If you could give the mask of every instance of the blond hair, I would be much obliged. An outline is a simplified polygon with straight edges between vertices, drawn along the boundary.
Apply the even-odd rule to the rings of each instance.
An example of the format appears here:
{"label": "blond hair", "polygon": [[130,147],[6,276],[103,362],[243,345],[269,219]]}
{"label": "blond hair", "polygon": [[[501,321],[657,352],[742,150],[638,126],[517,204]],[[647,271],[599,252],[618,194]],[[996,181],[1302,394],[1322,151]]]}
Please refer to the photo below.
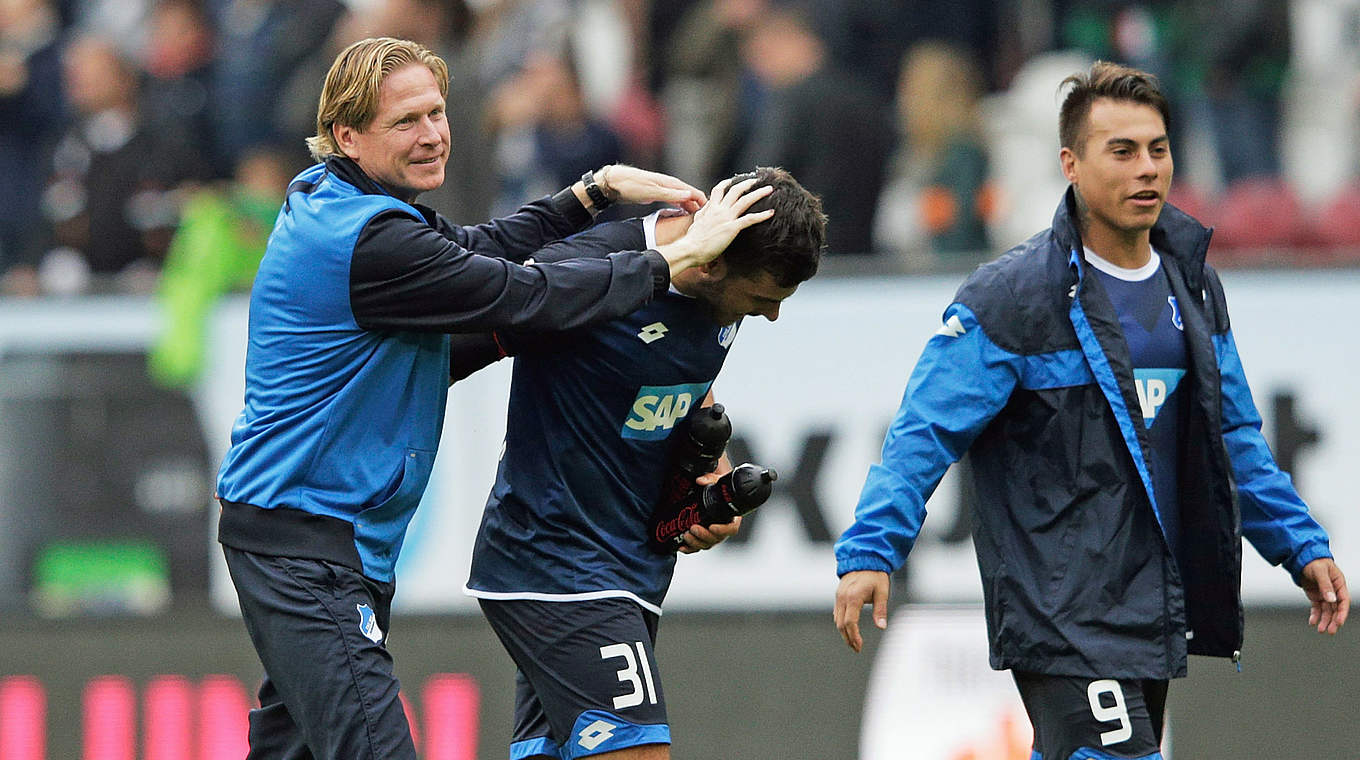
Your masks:
{"label": "blond hair", "polygon": [[446,63],[437,55],[419,43],[387,37],[363,39],[350,45],[338,54],[326,76],[318,105],[315,135],[305,140],[313,158],[319,162],[330,156],[343,154],[335,139],[332,128],[337,124],[362,129],[368,126],[377,115],[379,91],[382,81],[395,70],[413,64],[425,65],[434,75],[442,97],[447,97],[449,75]]}
{"label": "blond hair", "polygon": [[982,129],[979,105],[984,89],[982,73],[974,57],[963,48],[943,42],[927,41],[913,45],[904,57],[898,85],[898,100],[899,116],[912,148],[930,156],[941,154],[951,141],[962,135],[979,137]]}

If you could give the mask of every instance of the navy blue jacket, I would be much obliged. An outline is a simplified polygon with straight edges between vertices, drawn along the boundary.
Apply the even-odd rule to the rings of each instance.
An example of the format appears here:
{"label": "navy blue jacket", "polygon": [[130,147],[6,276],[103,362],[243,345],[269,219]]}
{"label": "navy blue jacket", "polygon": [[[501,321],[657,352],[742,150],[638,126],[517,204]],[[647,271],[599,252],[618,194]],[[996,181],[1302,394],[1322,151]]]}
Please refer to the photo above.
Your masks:
{"label": "navy blue jacket", "polygon": [[1132,360],[1113,309],[1096,276],[1087,277],[1070,188],[1051,227],[978,270],[961,287],[915,367],[884,445],[881,463],[871,467],[852,524],[835,546],[839,572],[895,569],[904,562],[924,520],[925,502],[950,464],[968,453],[977,495],[973,534],[985,599],[992,667],[1072,676],[1163,679],[1185,675],[1187,653],[1235,657],[1242,647],[1241,539],[1244,535],[1267,560],[1297,575],[1309,561],[1330,555],[1328,540],[1267,448],[1233,340],[1220,280],[1204,260],[1211,232],[1174,207],[1166,206],[1151,236],[1180,308],[1190,367],[1183,388],[1179,461],[1183,557],[1172,558],[1155,509],[1147,435],[1134,385]]}
{"label": "navy blue jacket", "polygon": [[406,529],[428,482],[441,432],[451,367],[449,333],[509,327],[567,329],[631,313],[669,285],[668,268],[660,253],[633,251],[545,264],[520,264],[544,244],[571,234],[589,222],[589,215],[569,190],[527,205],[511,216],[473,227],[454,227],[430,209],[395,198],[343,157],[307,169],[291,183],[251,291],[245,405],[232,430],[232,444],[220,469],[217,489],[224,506],[218,540],[227,545],[256,553],[328,560],[350,566],[377,580],[390,582]]}

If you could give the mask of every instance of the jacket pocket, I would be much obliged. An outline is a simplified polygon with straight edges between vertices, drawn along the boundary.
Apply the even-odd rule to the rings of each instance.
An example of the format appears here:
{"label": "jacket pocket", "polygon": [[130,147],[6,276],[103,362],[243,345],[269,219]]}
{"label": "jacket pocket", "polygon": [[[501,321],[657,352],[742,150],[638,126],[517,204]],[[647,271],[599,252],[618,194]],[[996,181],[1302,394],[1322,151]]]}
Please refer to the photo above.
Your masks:
{"label": "jacket pocket", "polygon": [[435,452],[430,450],[408,448],[404,454],[401,476],[390,496],[382,502],[359,513],[354,520],[356,544],[362,556],[367,554],[384,563],[394,562],[404,537],[405,530],[420,502],[432,471]]}

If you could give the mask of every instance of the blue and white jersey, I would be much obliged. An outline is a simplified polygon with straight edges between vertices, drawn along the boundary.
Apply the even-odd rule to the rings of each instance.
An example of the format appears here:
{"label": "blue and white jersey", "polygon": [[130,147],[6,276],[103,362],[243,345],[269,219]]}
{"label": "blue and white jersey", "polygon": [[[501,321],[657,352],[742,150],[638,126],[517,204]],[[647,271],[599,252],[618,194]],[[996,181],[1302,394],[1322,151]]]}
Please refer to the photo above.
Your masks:
{"label": "blue and white jersey", "polygon": [[[625,596],[658,614],[672,576],[676,556],[657,554],[647,547],[648,524],[666,474],[675,424],[699,406],[724,362],[738,325],[715,325],[698,301],[672,290],[631,314],[588,329],[508,340],[515,355],[504,452],[475,544],[467,593],[477,598],[571,600]],[[600,225],[570,238],[573,253],[654,247],[655,216]],[[552,247],[538,254],[540,259],[553,257]]]}
{"label": "blue and white jersey", "polygon": [[1178,392],[1189,366],[1183,327],[1177,303],[1157,252],[1153,251],[1149,263],[1137,269],[1119,268],[1087,248],[1084,254],[1110,298],[1129,349],[1140,413],[1149,436],[1151,473],[1157,514],[1173,556],[1180,557],[1180,511],[1178,498],[1179,426],[1182,392]]}

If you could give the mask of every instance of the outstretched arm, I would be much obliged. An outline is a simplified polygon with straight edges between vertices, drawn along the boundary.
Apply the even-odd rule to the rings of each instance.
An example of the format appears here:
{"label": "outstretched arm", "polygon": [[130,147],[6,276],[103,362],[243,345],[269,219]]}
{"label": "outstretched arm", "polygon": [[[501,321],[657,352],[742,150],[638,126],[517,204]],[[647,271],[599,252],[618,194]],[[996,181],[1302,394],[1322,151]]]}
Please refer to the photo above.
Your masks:
{"label": "outstretched arm", "polygon": [[855,520],[835,544],[838,574],[842,577],[835,601],[835,622],[847,644],[857,652],[863,645],[858,623],[862,604],[873,602],[875,625],[885,628],[889,572],[902,564],[914,544],[925,516],[925,503],[947,470],[968,448],[978,433],[1001,411],[1020,379],[1020,358],[991,342],[970,309],[958,302],[947,309],[944,324],[929,341],[913,371],[897,413],[885,439],[881,462],[870,467],[856,510]]}

